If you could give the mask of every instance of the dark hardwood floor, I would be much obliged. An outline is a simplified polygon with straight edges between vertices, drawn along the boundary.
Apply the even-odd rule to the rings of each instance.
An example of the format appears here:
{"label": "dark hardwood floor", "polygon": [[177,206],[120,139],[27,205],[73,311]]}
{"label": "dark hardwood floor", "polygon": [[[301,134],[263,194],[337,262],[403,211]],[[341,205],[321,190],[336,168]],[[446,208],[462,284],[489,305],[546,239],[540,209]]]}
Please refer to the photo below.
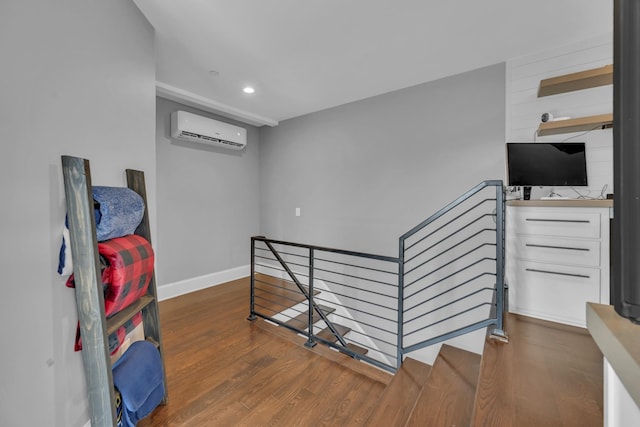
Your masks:
{"label": "dark hardwood floor", "polygon": [[[391,375],[318,344],[311,350],[304,347],[306,339],[285,328],[276,327],[261,320],[250,322],[246,320],[249,310],[249,279],[236,281],[161,302],[160,311],[168,383],[169,401],[139,423],[139,427],[174,426],[334,426],[376,425],[404,425],[409,413],[415,413],[410,425],[444,426],[457,409],[441,397],[450,395],[442,381],[427,382],[428,387],[441,390],[437,396],[422,396],[418,399],[448,408],[423,414],[421,407],[412,400],[409,408],[402,408],[398,393],[391,398],[392,404],[386,405],[379,399],[392,379]],[[506,327],[511,339],[509,345],[490,341],[486,347],[476,391],[471,425],[479,427],[500,426],[508,427],[601,426],[603,418],[602,395],[602,356],[586,330],[509,314]],[[449,357],[451,372],[459,372],[464,382],[472,383],[475,373],[459,368]],[[434,418],[434,412],[445,414]]]}
{"label": "dark hardwood floor", "polygon": [[148,417],[139,423],[140,427],[163,426],[334,426],[363,425],[392,376],[320,345],[309,351],[304,345],[305,339],[259,320],[252,322],[246,320],[249,310],[249,279],[242,279],[159,303],[167,374],[169,403],[157,409]]}
{"label": "dark hardwood floor", "polygon": [[603,360],[600,351],[586,329],[574,327],[512,314],[508,314],[505,325],[510,337],[510,343],[505,345],[495,341],[488,341],[483,353],[482,370],[476,392],[475,416],[472,425],[478,427],[492,426],[501,427],[519,426],[523,427],[552,426],[599,427],[603,425]]}

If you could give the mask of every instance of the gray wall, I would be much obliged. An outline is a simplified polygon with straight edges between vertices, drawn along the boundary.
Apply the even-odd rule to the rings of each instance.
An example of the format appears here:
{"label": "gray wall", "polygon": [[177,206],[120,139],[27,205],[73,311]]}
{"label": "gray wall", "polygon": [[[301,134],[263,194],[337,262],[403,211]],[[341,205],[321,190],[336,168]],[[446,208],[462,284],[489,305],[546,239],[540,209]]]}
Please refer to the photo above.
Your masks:
{"label": "gray wall", "polygon": [[5,0],[0,7],[0,55],[3,59],[0,92],[0,196],[3,204],[0,213],[0,262],[2,273],[2,296],[0,304],[0,380],[0,426],[83,426],[89,418],[81,353],[72,351],[77,319],[74,293],[55,272],[65,210],[60,155],[67,154],[88,158],[91,162],[93,183],[105,185],[125,185],[124,167],[143,169],[146,173],[152,225],[155,229],[155,73],[153,29],[130,0],[91,1],[67,0],[62,2]]}
{"label": "gray wall", "polygon": [[[157,274],[159,286],[250,264],[250,237],[259,232],[258,132],[257,128],[160,98],[157,99],[157,138],[158,222],[159,234],[156,247],[157,257]],[[236,151],[176,140],[170,138],[170,113],[177,110],[184,110],[247,128],[248,143],[244,150]]]}
{"label": "gray wall", "polygon": [[[260,128],[260,185],[261,233],[267,237],[396,256],[399,236],[482,180],[504,178],[505,110],[505,64],[491,66],[281,122],[276,128]],[[301,208],[301,217],[294,216],[296,207]]]}

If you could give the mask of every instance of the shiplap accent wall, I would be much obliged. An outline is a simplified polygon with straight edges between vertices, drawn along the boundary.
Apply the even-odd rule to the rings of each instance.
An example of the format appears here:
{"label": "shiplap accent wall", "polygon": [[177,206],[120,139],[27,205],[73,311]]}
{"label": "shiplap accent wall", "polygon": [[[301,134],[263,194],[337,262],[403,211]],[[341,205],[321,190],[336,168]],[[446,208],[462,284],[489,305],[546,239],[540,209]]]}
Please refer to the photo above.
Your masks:
{"label": "shiplap accent wall", "polygon": [[[613,36],[609,34],[577,43],[549,48],[534,54],[512,59],[507,62],[506,97],[507,112],[506,125],[507,142],[558,142],[562,141],[575,142],[586,142],[587,167],[589,188],[580,187],[576,190],[593,198],[599,196],[603,186],[607,185],[606,193],[613,193],[613,138],[611,129],[593,131],[586,133],[572,133],[538,137],[536,131],[543,113],[548,112],[557,117],[567,116],[574,118],[609,113],[613,111],[613,86],[611,85],[538,98],[537,93],[540,80],[599,67],[613,63]],[[553,190],[569,197],[577,197],[576,193],[568,188],[560,187]]]}

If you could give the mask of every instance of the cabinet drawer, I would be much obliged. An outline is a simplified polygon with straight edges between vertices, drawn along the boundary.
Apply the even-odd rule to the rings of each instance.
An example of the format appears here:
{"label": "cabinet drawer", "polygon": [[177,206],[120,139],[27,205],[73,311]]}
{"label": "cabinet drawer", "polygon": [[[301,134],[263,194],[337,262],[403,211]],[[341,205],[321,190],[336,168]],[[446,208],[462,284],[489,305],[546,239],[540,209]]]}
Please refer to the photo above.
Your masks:
{"label": "cabinet drawer", "polygon": [[510,288],[510,303],[516,312],[553,321],[566,323],[582,327],[586,327],[586,302],[600,302],[600,270],[594,268],[562,266],[552,264],[518,261]]}
{"label": "cabinet drawer", "polygon": [[558,239],[533,236],[520,236],[515,243],[516,257],[526,259],[526,260],[596,267],[600,267],[600,240]]}
{"label": "cabinet drawer", "polygon": [[518,234],[526,234],[571,237],[593,238],[600,239],[600,215],[597,213],[587,213],[580,212],[570,213],[542,211],[538,210],[532,211],[520,210],[513,215],[514,224],[514,228]]}

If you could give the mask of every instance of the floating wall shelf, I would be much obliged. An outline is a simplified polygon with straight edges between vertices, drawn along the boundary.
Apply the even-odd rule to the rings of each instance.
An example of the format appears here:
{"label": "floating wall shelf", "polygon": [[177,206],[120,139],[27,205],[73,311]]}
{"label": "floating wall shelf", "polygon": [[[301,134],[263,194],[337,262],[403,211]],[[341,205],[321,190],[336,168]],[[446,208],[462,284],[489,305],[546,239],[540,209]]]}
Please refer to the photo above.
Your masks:
{"label": "floating wall shelf", "polygon": [[538,136],[544,136],[557,134],[587,131],[610,128],[613,126],[613,114],[609,113],[605,114],[571,119],[546,122],[539,125],[537,133]]}
{"label": "floating wall shelf", "polygon": [[602,67],[583,71],[542,80],[540,83],[538,91],[538,97],[542,97],[606,85],[613,83],[613,64]]}

